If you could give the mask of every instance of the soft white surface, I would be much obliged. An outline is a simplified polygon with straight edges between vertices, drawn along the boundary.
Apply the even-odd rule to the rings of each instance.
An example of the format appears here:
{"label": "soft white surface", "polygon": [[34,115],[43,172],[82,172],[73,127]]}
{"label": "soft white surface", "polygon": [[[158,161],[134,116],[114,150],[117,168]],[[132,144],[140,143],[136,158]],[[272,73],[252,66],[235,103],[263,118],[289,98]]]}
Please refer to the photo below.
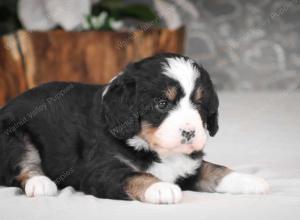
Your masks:
{"label": "soft white surface", "polygon": [[218,219],[240,219],[244,220],[263,219],[279,220],[284,219],[300,219],[300,93],[278,93],[248,94],[221,94],[220,130],[216,137],[210,139],[206,151],[207,155],[206,159],[213,162],[227,165],[239,171],[257,175],[266,178],[271,185],[272,191],[270,195],[237,195],[184,192],[182,203],[174,205],[158,205],[144,204],[135,201],[131,202],[99,199],[76,192],[69,187],[61,191],[57,197],[37,198],[27,198],[16,188],[0,188],[0,220],[20,219],[24,220],[45,219],[127,219],[173,219],[207,219],[211,220]]}

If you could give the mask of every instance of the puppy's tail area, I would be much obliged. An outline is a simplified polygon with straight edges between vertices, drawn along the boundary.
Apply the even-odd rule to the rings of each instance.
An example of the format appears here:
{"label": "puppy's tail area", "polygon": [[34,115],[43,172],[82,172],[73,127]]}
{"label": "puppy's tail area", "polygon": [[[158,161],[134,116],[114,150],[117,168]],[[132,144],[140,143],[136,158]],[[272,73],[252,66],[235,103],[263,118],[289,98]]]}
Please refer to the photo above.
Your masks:
{"label": "puppy's tail area", "polygon": [[16,173],[18,173],[18,163],[21,157],[24,150],[20,141],[20,137],[23,133],[20,131],[15,129],[15,120],[14,116],[10,113],[5,113],[0,110],[0,185],[14,186]]}

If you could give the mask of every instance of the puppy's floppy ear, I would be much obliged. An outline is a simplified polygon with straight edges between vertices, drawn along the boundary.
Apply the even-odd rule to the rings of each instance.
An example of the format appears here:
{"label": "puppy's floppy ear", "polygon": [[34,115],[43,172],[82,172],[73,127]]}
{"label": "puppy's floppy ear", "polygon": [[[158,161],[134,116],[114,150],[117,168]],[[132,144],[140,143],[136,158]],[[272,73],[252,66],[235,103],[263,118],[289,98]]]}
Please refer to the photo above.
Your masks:
{"label": "puppy's floppy ear", "polygon": [[115,137],[119,139],[127,139],[135,135],[139,130],[140,125],[139,122],[139,115],[137,106],[136,87],[136,80],[127,76],[121,75],[114,79],[110,84],[106,92],[103,96],[104,115],[108,128],[109,132]]}
{"label": "puppy's floppy ear", "polygon": [[219,128],[218,121],[218,114],[219,100],[216,92],[212,82],[208,73],[203,67],[200,67],[201,77],[201,86],[204,90],[205,95],[205,105],[207,112],[207,119],[206,124],[207,122],[207,128],[209,132],[210,136],[214,136],[217,132]]}
{"label": "puppy's floppy ear", "polygon": [[208,113],[207,124],[207,128],[209,132],[210,136],[214,136],[217,132],[219,128],[218,121],[218,114],[219,100],[216,92],[211,82],[209,99],[208,108]]}
{"label": "puppy's floppy ear", "polygon": [[209,132],[210,136],[214,136],[217,132],[219,128],[218,123],[218,112],[214,113],[208,117],[207,122],[207,128]]}

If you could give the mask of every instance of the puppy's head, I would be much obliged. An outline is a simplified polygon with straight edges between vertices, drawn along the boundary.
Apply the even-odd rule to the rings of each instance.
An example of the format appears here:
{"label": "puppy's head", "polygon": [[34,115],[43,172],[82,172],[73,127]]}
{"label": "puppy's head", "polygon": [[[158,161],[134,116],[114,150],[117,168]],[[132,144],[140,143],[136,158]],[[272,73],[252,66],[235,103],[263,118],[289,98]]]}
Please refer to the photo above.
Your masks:
{"label": "puppy's head", "polygon": [[115,138],[126,140],[129,145],[137,149],[152,150],[160,154],[173,154],[180,153],[189,154],[193,152],[202,150],[205,145],[207,138],[207,130],[211,137],[215,135],[218,129],[218,98],[215,91],[209,76],[206,70],[198,65],[192,60],[183,56],[172,54],[164,54],[151,57],[130,65],[105,88],[102,98],[103,98],[104,112],[109,131]]}

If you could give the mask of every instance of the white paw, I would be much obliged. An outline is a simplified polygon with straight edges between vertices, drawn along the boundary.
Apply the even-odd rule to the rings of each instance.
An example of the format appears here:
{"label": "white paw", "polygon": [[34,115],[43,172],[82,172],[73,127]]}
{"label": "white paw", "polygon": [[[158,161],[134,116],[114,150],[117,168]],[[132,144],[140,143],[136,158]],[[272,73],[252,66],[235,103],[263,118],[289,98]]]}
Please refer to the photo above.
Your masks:
{"label": "white paw", "polygon": [[241,174],[236,172],[232,172],[223,178],[219,184],[216,189],[217,192],[225,193],[240,194],[265,194],[269,192],[270,192],[270,187],[268,183],[262,178],[247,174]]}
{"label": "white paw", "polygon": [[180,188],[176,185],[171,183],[163,182],[159,182],[153,184],[146,190],[144,195],[145,201],[150,203],[157,204],[174,204],[179,202],[182,198],[182,192]]}
{"label": "white paw", "polygon": [[34,176],[27,181],[25,187],[25,192],[28,197],[43,196],[53,196],[57,194],[57,187],[55,183],[47,177],[45,176]]}

